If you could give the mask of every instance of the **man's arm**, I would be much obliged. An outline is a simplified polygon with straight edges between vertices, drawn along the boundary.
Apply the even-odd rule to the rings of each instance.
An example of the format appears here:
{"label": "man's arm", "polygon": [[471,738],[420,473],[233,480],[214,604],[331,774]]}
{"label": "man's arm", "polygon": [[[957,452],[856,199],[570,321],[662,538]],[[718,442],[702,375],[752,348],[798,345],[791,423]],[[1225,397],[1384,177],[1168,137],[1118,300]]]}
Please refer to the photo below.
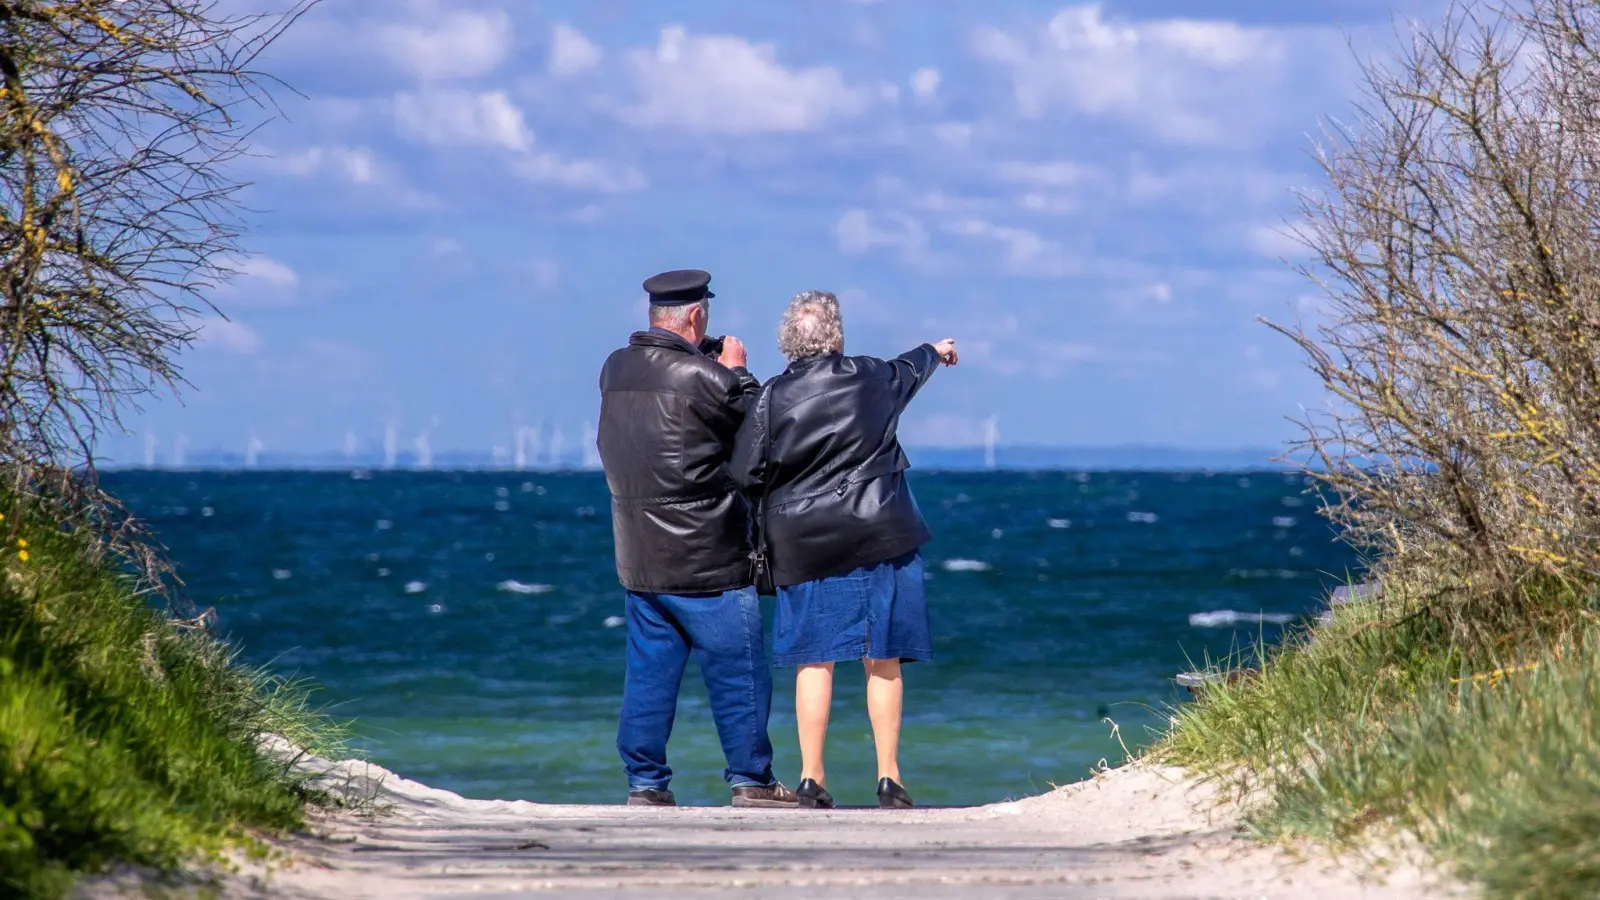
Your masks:
{"label": "man's arm", "polygon": [[750,402],[750,411],[741,424],[736,435],[729,467],[730,474],[738,485],[749,494],[759,487],[765,480],[768,462],[766,425],[761,414],[758,387],[758,393]]}

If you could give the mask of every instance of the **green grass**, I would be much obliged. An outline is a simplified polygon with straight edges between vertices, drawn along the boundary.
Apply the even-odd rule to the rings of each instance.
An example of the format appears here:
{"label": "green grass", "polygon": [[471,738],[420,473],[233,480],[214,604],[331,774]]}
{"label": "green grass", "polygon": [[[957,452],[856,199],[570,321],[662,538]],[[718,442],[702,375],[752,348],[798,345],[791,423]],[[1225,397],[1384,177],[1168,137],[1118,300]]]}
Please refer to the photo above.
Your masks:
{"label": "green grass", "polygon": [[316,796],[280,763],[261,756],[254,747],[257,735],[281,732],[306,745],[333,731],[307,705],[303,688],[236,664],[224,646],[200,629],[184,629],[136,594],[128,580],[87,554],[84,538],[32,521],[14,506],[0,505],[7,517],[0,525],[0,751],[0,896],[51,897],[65,892],[74,875],[125,862],[171,871],[234,849],[260,849],[256,836],[300,827],[306,802]]}
{"label": "green grass", "polygon": [[1249,821],[1266,838],[1306,837],[1338,845],[1354,845],[1385,829],[1412,836],[1457,874],[1480,885],[1488,898],[1600,897],[1600,628],[1588,612],[1571,616],[1571,625],[1542,638],[1530,634],[1502,644],[1500,651],[1465,652],[1426,619],[1386,622],[1375,605],[1342,610],[1331,624],[1294,638],[1272,653],[1258,675],[1209,690],[1200,702],[1176,710],[1171,731],[1152,753],[1254,791],[1264,800]]}

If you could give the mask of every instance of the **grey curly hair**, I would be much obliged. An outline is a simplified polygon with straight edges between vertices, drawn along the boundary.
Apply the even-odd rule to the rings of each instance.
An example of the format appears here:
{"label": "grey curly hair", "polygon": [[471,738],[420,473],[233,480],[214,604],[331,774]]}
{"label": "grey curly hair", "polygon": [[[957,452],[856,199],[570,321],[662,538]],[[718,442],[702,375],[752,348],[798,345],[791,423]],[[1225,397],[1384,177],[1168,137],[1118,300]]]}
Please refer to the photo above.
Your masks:
{"label": "grey curly hair", "polygon": [[793,297],[781,321],[778,331],[778,341],[781,352],[791,360],[842,350],[844,337],[839,301],[833,293],[824,291],[803,291]]}

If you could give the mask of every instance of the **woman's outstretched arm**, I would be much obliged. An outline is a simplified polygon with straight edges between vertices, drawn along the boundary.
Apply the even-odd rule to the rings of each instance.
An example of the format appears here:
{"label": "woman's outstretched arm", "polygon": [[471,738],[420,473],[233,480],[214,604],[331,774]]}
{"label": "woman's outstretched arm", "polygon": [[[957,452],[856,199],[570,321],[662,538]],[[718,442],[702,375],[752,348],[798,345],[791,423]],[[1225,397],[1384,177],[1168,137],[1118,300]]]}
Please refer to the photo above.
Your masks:
{"label": "woman's outstretched arm", "polygon": [[898,406],[903,409],[932,376],[941,363],[954,366],[958,360],[954,339],[946,339],[935,344],[925,343],[889,361],[893,371],[892,380],[897,397]]}

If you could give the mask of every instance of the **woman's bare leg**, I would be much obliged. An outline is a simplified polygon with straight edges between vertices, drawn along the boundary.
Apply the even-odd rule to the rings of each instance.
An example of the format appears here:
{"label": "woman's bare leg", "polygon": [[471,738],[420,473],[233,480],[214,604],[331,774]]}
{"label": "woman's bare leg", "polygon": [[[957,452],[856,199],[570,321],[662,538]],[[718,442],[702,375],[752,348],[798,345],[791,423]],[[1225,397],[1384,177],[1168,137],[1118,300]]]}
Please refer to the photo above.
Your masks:
{"label": "woman's bare leg", "polygon": [[830,713],[834,663],[799,666],[796,675],[796,695],[795,702],[799,741],[802,760],[801,779],[811,778],[819,785],[825,786],[824,748]]}
{"label": "woman's bare leg", "polygon": [[898,659],[884,660],[865,659],[864,663],[867,676],[867,702],[877,755],[879,778],[890,778],[899,784],[898,748],[903,706],[903,683],[901,675],[901,664]]}

